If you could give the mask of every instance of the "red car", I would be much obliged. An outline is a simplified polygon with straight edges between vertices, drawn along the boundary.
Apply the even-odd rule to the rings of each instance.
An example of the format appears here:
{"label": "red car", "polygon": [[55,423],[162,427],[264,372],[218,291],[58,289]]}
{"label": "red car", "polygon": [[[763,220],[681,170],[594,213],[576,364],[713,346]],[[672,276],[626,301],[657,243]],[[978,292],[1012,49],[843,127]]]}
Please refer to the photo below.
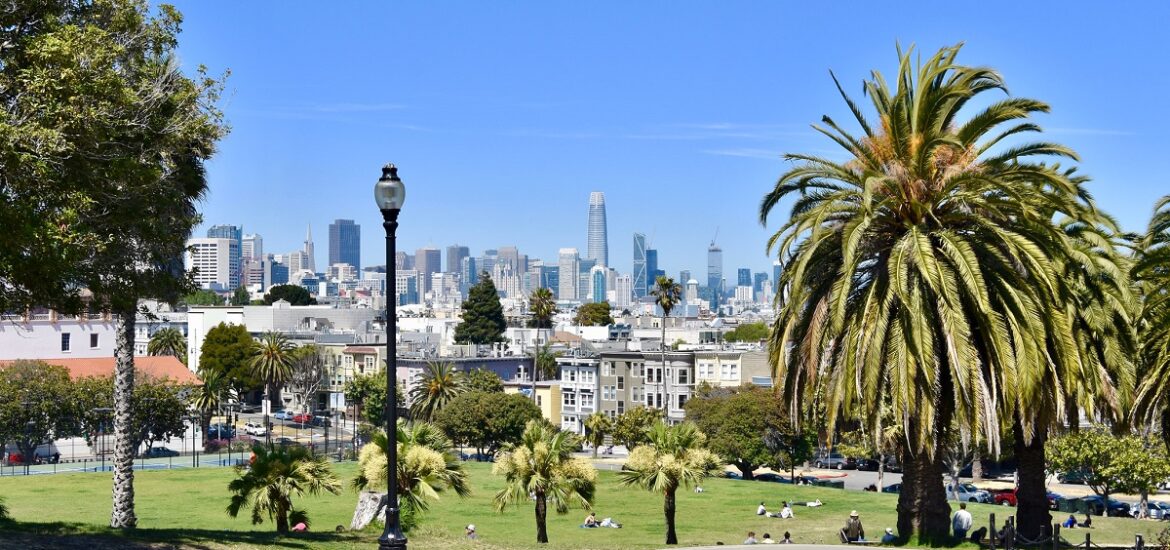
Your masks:
{"label": "red car", "polygon": [[[1011,489],[1011,490],[999,492],[993,495],[994,503],[1013,507],[1017,505],[1017,497],[1016,493],[1017,489]],[[1046,496],[1050,509],[1057,510],[1057,500],[1064,498],[1059,494],[1047,491]]]}
{"label": "red car", "polygon": [[311,422],[313,418],[312,414],[302,413],[300,414],[294,415],[292,419],[294,423],[301,424],[307,424]]}

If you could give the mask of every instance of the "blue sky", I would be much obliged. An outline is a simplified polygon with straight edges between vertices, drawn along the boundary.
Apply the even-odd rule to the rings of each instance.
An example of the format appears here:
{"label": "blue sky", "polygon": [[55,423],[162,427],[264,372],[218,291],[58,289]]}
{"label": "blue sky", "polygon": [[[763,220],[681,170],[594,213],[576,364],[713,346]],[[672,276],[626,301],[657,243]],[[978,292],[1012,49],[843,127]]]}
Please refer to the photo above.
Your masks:
{"label": "blue sky", "polygon": [[381,220],[371,194],[383,162],[396,162],[409,191],[399,230],[399,250],[464,243],[477,255],[484,249],[516,244],[523,254],[554,261],[558,247],[585,248],[588,192],[604,191],[608,202],[610,263],[622,273],[631,270],[633,232],[648,234],[668,274],[706,272],[706,246],[717,230],[729,279],[740,266],[771,273],[763,243],[784,217],[778,210],[766,229],[757,222],[758,203],[787,165],[779,156],[786,152],[836,154],[832,144],[808,129],[824,115],[849,120],[827,72],[832,69],[858,100],[861,80],[874,68],[888,75],[896,70],[895,43],[914,44],[927,55],[943,45],[966,42],[960,62],[996,67],[1005,77],[1011,93],[1050,102],[1053,112],[1038,119],[1050,139],[1077,150],[1099,204],[1131,230],[1143,227],[1157,197],[1170,193],[1170,177],[1160,164],[1169,150],[1169,2],[967,2],[871,3],[855,2],[353,2],[333,10],[301,2],[178,1],[186,19],[179,49],[183,64],[232,71],[223,105],[232,129],[209,168],[211,192],[202,209],[206,224],[233,223],[264,236],[266,253],[298,249],[308,223],[313,225],[319,270],[327,258],[327,226],[334,218],[352,218],[363,226],[363,265],[383,263]]}

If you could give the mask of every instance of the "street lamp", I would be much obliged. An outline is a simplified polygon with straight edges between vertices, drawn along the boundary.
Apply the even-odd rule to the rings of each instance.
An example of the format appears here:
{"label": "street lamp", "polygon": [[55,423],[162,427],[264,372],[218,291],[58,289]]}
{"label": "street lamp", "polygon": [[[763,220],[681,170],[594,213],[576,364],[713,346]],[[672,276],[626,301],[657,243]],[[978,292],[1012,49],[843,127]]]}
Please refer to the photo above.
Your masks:
{"label": "street lamp", "polygon": [[387,345],[386,366],[387,388],[386,399],[386,429],[388,461],[388,487],[385,529],[379,540],[379,550],[407,549],[407,540],[400,527],[397,488],[397,452],[396,347],[395,337],[396,327],[396,267],[395,263],[397,219],[405,199],[405,186],[398,176],[396,165],[388,164],[382,168],[382,175],[375,185],[374,191],[376,203],[382,214],[384,221],[383,226],[386,232],[386,253],[387,271],[386,290],[387,304],[386,327]]}

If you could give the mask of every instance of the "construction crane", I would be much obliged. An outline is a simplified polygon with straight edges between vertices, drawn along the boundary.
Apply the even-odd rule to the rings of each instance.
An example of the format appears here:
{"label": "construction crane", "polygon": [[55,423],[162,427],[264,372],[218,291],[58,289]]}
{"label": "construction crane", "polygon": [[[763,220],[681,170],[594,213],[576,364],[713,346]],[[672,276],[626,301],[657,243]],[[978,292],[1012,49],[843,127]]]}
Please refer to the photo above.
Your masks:
{"label": "construction crane", "polygon": [[710,246],[711,248],[715,247],[716,241],[720,230],[719,226],[717,226],[715,234],[711,241]]}

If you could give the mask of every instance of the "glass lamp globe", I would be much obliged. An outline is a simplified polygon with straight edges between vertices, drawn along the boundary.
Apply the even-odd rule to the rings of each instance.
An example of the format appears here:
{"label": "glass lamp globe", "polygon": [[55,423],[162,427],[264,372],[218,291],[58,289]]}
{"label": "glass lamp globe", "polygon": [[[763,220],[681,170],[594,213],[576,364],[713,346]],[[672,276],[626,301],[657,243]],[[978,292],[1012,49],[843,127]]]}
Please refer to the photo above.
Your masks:
{"label": "glass lamp globe", "polygon": [[393,164],[388,164],[382,168],[382,175],[375,185],[374,193],[376,202],[380,210],[400,210],[405,200],[405,187],[403,183],[399,178],[397,174],[397,167]]}

